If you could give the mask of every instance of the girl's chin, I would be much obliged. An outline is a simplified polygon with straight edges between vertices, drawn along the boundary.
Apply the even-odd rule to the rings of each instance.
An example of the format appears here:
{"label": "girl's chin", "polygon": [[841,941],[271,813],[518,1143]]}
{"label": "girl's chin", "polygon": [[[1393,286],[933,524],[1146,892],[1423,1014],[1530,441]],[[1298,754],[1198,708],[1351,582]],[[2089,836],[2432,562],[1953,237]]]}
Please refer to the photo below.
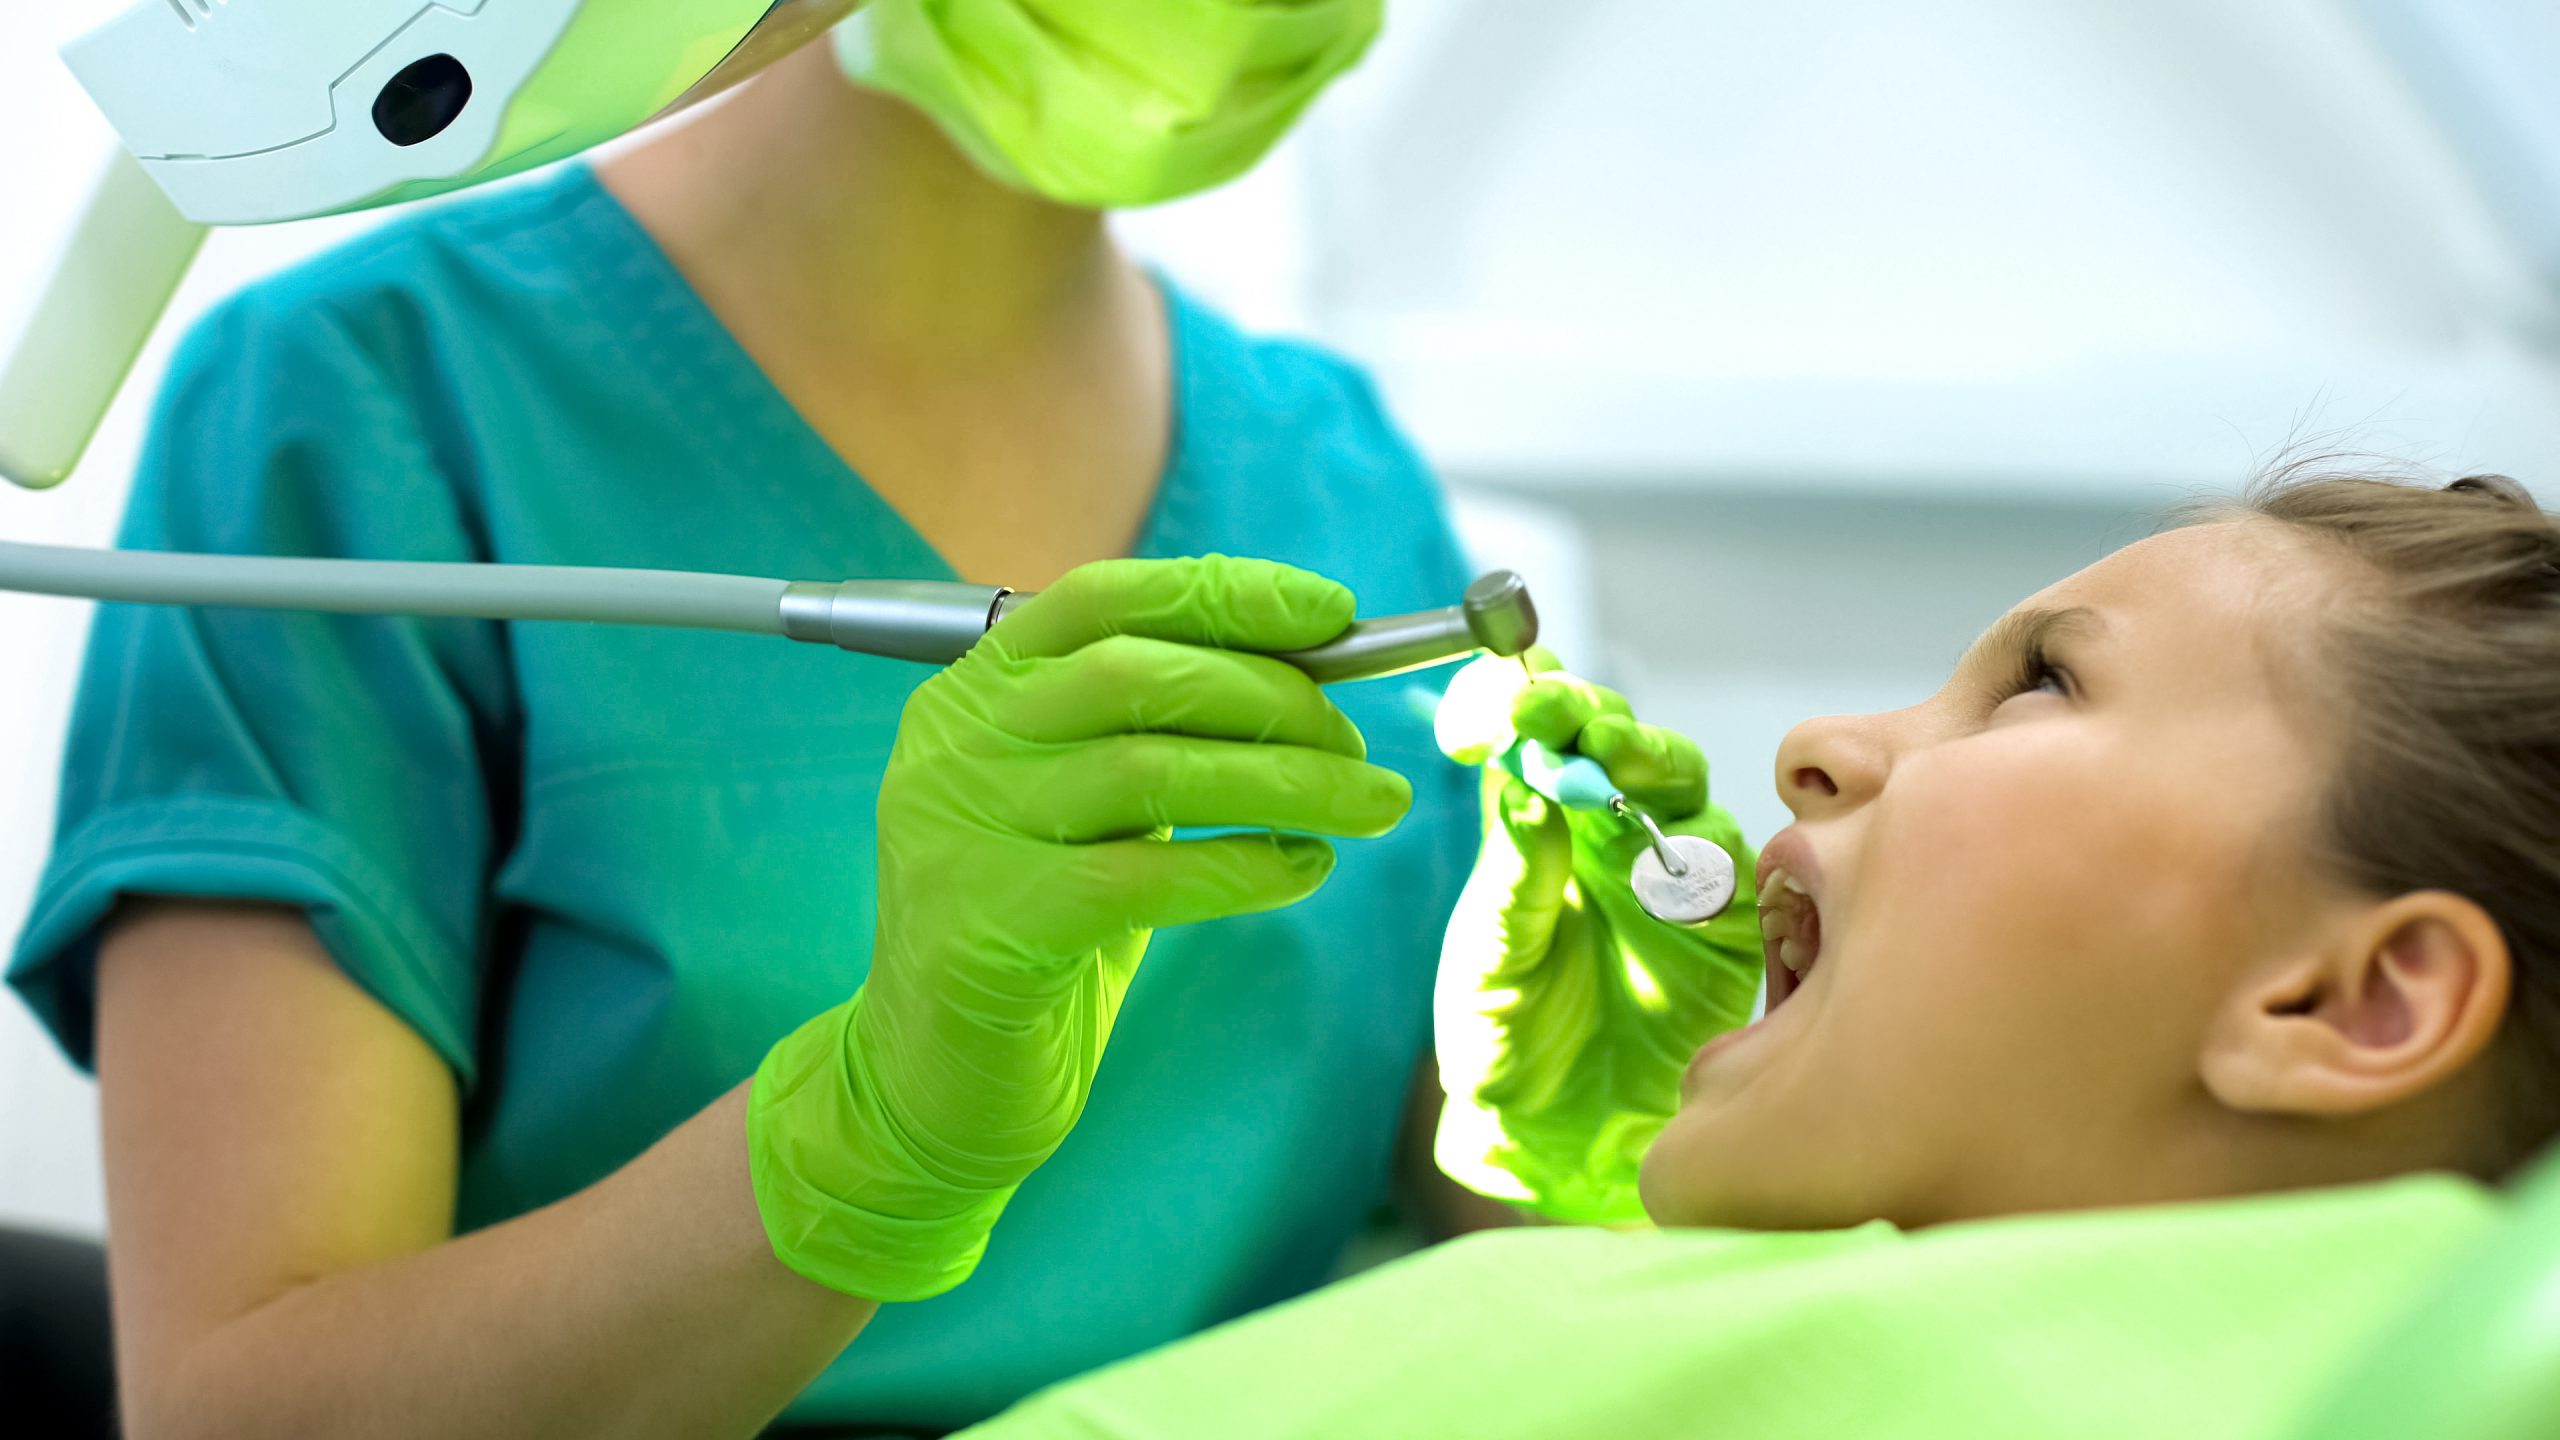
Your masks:
{"label": "girl's chin", "polygon": [[1828,1168],[1786,1141],[1787,1128],[1763,1106],[1754,1111],[1750,1097],[1713,1098],[1696,1094],[1666,1124],[1642,1160],[1638,1188],[1646,1212],[1657,1226],[1779,1231],[1829,1227],[1858,1219],[1838,1217],[1818,1199],[1838,1177],[1824,1173]]}
{"label": "girl's chin", "polygon": [[1639,1193],[1648,1216],[1659,1226],[1708,1226],[1718,1224],[1714,1193],[1688,1178],[1717,1174],[1719,1151],[1713,1131],[1712,1102],[1691,1101],[1672,1117],[1645,1155],[1639,1171]]}

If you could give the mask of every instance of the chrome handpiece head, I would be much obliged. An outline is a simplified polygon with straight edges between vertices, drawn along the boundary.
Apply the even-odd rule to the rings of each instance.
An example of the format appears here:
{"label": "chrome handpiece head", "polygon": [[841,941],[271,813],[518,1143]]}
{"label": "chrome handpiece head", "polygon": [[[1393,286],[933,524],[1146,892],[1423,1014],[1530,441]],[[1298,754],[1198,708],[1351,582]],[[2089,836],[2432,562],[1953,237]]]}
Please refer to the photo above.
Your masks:
{"label": "chrome handpiece head", "polygon": [[1497,570],[1478,578],[1465,592],[1459,607],[1469,631],[1478,646],[1493,655],[1506,658],[1522,655],[1536,642],[1539,632],[1538,616],[1524,581],[1515,571]]}
{"label": "chrome handpiece head", "polygon": [[1512,571],[1487,573],[1468,588],[1460,604],[1443,609],[1357,621],[1340,636],[1324,645],[1278,655],[1323,684],[1382,677],[1445,663],[1485,650],[1505,656],[1524,653],[1537,639],[1537,619],[1524,582]]}

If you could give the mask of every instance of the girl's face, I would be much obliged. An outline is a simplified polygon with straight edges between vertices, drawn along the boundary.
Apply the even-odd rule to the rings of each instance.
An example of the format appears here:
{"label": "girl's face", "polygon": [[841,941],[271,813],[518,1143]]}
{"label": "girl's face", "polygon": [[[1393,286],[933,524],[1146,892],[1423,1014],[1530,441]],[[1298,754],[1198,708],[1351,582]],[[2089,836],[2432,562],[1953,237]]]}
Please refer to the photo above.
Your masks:
{"label": "girl's face", "polygon": [[[1643,1195],[1661,1223],[1792,1228],[1888,1219],[1908,1225],[1981,1215],[2212,1193],[2215,1133],[2197,1067],[2211,1015],[2239,973],[2286,942],[2314,895],[2305,844],[2326,762],[2301,705],[2281,695],[2277,657],[2316,615],[2328,568],[2277,526],[2247,520],[2182,529],[2136,544],[2026,600],[1978,642],[1935,697],[1897,713],[1807,721],[1781,747],[1776,783],[1798,821],[1768,842],[1761,861],[1772,1003],[1766,1019],[1709,1043],[1686,1074],[1682,1108],[1646,1160]],[[1789,904],[1779,871],[1806,893]]]}

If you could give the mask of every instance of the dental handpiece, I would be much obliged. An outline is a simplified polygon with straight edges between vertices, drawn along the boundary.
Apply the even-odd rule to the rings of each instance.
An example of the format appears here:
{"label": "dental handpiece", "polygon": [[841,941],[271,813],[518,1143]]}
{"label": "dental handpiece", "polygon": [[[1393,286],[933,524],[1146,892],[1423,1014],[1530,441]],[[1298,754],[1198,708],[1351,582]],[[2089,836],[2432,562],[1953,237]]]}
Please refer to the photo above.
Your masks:
{"label": "dental handpiece", "polygon": [[[257,608],[532,621],[579,621],[771,634],[877,656],[934,664],[954,662],[1029,595],[998,587],[934,581],[793,582],[736,575],[654,570],[452,562],[396,562],[104,550],[0,542],[0,589],[125,603]],[[1458,606],[1355,622],[1333,642],[1280,656],[1325,685],[1395,674],[1484,652],[1520,655],[1537,639],[1538,619],[1524,583],[1513,572],[1496,570],[1470,585]]]}
{"label": "dental handpiece", "polygon": [[1631,803],[1596,761],[1584,756],[1561,754],[1534,740],[1521,740],[1492,762],[1543,796],[1572,810],[1603,810],[1642,827],[1650,842],[1634,861],[1627,882],[1642,908],[1655,919],[1678,925],[1702,924],[1722,913],[1730,904],[1738,888],[1736,866],[1722,847],[1703,837],[1667,834],[1652,817]]}

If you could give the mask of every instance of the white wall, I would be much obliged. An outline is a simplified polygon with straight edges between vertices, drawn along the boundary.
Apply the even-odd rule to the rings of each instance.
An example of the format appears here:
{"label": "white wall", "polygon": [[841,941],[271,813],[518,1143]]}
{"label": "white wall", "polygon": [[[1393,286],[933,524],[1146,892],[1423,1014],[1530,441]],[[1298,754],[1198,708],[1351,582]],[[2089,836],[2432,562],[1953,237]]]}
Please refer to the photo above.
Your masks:
{"label": "white wall", "polygon": [[[0,791],[0,910],[12,930],[24,909],[43,846],[71,666],[76,655],[78,608],[0,594],[0,672],[14,679],[0,705]],[[31,294],[33,277],[50,250],[53,218],[68,212],[75,174],[69,158],[104,145],[103,126],[83,127],[70,102],[71,84],[39,42],[31,6],[0,11],[0,134],[47,137],[48,144],[13,144],[6,181],[8,219],[0,225],[0,344],[15,337]],[[60,1063],[24,1009],[0,999],[0,1221],[27,1219],[89,1229],[99,1210],[93,1094]],[[0,533],[14,539],[71,540],[97,535],[111,522],[115,495],[85,489],[49,499],[0,493]],[[67,113],[72,119],[46,126],[44,118]]]}
{"label": "white wall", "polygon": [[2348,11],[2328,0],[1881,3],[1877,0],[1597,0],[1567,8],[1475,0],[1403,0],[1399,49],[1349,82],[1319,129],[1326,209],[1317,308],[1327,328],[1377,360],[1411,423],[1461,477],[1527,484],[1899,484],[2031,491],[2222,478],[2310,412],[2333,424],[2373,422],[2379,442],[2524,467],[2560,455],[2552,395],[2555,302],[2477,195],[2466,166]]}
{"label": "white wall", "polygon": [[[1932,689],[1961,644],[2009,602],[2140,532],[2189,489],[2228,485],[2299,428],[2354,427],[2369,444],[2546,479],[2560,474],[2560,303],[2480,192],[2501,164],[2494,145],[2457,152],[2357,16],[2425,8],[2421,0],[2091,0],[1791,0],[1391,0],[1390,36],[1308,127],[1248,182],[1201,201],[1129,218],[1124,230],[1206,296],[1258,324],[1312,331],[1374,363],[1399,411],[1463,493],[1481,558],[1528,569],[1574,664],[1623,683],[1647,711],[1702,738],[1720,795],[1758,836],[1784,822],[1768,778],[1778,735],[1805,714],[1902,704]],[[8,333],[103,132],[50,55],[51,41],[110,8],[101,0],[0,7],[0,133],[17,137],[0,180],[0,334]],[[0,596],[0,754],[1,923],[14,926],[42,852],[81,607]],[[93,1104],[13,1004],[0,1003],[0,1216],[96,1226]],[[0,536],[95,543],[110,532],[156,354],[79,478],[52,496],[0,493]],[[216,236],[174,319],[250,276],[348,234],[360,221]]]}

